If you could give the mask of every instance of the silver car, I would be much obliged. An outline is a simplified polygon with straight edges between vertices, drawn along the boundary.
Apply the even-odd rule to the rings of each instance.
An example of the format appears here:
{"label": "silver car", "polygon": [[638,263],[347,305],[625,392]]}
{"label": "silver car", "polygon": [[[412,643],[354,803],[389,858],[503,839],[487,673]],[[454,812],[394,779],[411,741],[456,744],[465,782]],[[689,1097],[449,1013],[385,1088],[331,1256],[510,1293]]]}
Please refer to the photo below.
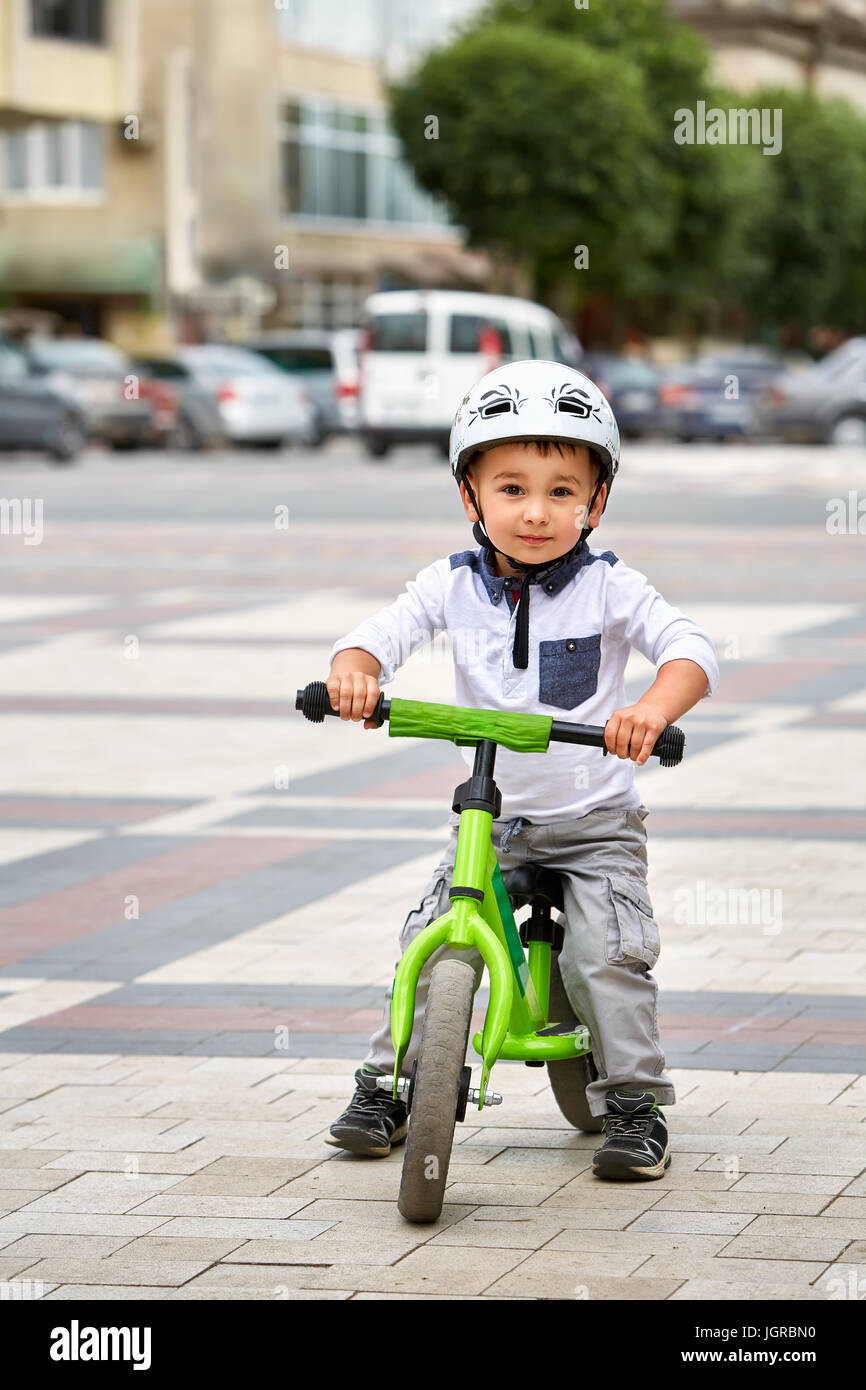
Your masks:
{"label": "silver car", "polygon": [[241,347],[220,344],[185,345],[176,349],[175,356],[186,367],[198,384],[208,390],[217,403],[225,435],[233,442],[278,447],[285,442],[307,442],[313,434],[314,410],[311,397],[294,379],[264,358]]}
{"label": "silver car", "polygon": [[756,408],[755,427],[757,433],[792,441],[819,442],[840,446],[866,447],[866,335],[850,339],[817,363],[785,374],[777,378],[762,395]]}
{"label": "silver car", "polygon": [[359,426],[360,365],[359,352],[362,331],[355,329],[323,330],[306,329],[302,330],[272,330],[246,341],[244,346],[272,362],[284,371],[293,375],[312,397],[314,404],[314,417],[311,444],[318,445],[334,434],[353,431]]}

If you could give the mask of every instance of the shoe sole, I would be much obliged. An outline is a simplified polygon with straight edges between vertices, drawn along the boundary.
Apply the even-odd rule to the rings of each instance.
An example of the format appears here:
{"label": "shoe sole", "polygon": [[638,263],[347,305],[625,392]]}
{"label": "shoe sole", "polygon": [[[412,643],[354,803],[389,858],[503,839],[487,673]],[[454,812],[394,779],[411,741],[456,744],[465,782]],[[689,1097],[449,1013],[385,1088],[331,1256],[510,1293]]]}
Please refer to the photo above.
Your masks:
{"label": "shoe sole", "polygon": [[657,1179],[663,1177],[672,1160],[669,1152],[658,1165],[641,1167],[628,1167],[612,1164],[594,1164],[592,1170],[594,1175],[607,1180],[615,1180],[636,1181]]}
{"label": "shoe sole", "polygon": [[332,1131],[324,1141],[328,1144],[360,1156],[377,1157],[387,1157],[393,1147],[404,1142],[408,1133],[408,1121],[394,1132],[387,1146],[371,1146],[369,1134],[362,1130],[346,1129],[337,1134]]}

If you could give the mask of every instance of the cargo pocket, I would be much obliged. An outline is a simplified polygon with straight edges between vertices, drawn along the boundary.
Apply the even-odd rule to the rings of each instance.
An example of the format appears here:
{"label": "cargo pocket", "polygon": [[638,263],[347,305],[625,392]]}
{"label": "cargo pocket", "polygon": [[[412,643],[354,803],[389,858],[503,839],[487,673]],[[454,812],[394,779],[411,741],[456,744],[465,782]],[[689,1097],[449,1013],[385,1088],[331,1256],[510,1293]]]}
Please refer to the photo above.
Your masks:
{"label": "cargo pocket", "polygon": [[624,876],[610,875],[608,881],[611,905],[606,942],[606,956],[608,963],[643,962],[650,970],[656,963],[660,953],[660,940],[659,931],[652,914],[652,908],[648,894],[640,883]]}
{"label": "cargo pocket", "polygon": [[597,689],[600,659],[601,634],[539,642],[539,699],[542,703],[565,709],[571,709],[581,704],[595,694]]}

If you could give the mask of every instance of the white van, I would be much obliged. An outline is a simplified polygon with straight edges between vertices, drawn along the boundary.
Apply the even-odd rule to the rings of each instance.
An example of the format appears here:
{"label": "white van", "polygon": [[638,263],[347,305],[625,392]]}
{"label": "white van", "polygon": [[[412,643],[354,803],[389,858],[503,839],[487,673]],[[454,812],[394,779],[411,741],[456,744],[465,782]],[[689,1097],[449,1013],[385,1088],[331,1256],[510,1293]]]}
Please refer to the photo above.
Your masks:
{"label": "white van", "polygon": [[374,293],[365,303],[365,332],[361,342],[361,433],[368,453],[381,458],[394,442],[435,441],[446,452],[453,419],[462,397],[481,376],[503,362],[533,358],[558,361],[577,367],[581,354],[580,344],[550,309],[530,301],[513,297],[447,290],[403,290]]}

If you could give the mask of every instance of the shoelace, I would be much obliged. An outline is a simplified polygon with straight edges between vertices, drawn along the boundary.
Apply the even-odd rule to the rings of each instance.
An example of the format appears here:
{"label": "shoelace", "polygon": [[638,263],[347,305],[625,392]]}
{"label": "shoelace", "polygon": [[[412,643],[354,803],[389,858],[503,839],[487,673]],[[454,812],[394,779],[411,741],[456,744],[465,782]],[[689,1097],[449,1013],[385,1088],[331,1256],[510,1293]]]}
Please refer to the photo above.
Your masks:
{"label": "shoelace", "polygon": [[637,1136],[646,1137],[653,1122],[653,1113],[644,1116],[622,1115],[604,1116],[604,1135],[625,1138],[631,1138]]}
{"label": "shoelace", "polygon": [[389,1113],[388,1107],[401,1103],[399,1099],[396,1103],[391,1095],[380,1088],[370,1091],[365,1091],[359,1087],[348,1108],[349,1111],[361,1111],[368,1113],[372,1110],[378,1110],[385,1114]]}

